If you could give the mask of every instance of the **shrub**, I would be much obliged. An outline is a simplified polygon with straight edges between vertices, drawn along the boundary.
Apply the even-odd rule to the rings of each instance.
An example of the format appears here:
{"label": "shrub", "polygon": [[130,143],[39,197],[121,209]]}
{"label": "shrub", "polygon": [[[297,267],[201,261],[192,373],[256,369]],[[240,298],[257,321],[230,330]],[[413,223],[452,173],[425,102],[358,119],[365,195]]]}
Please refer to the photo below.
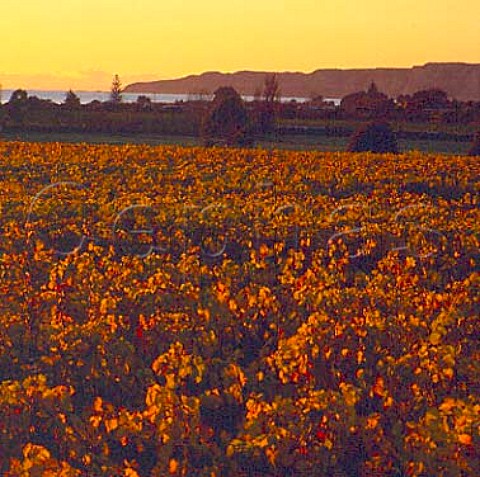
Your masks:
{"label": "shrub", "polygon": [[468,153],[469,156],[480,156],[480,131],[476,133],[472,146]]}
{"label": "shrub", "polygon": [[353,135],[348,146],[348,152],[363,152],[386,153],[398,154],[398,146],[395,134],[389,124],[385,122],[372,122],[361,128]]}

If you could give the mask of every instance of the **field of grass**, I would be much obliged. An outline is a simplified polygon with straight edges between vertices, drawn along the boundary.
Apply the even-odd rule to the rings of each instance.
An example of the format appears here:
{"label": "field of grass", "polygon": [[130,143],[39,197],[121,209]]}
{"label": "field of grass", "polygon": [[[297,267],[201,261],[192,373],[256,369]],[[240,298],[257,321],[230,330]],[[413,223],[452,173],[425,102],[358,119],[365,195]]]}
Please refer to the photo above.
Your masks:
{"label": "field of grass", "polygon": [[5,476],[251,477],[315,476],[320,477],[384,476],[388,477],[473,476],[480,467],[480,348],[478,321],[480,302],[480,165],[477,158],[413,152],[396,156],[333,152],[157,146],[140,144],[34,143],[9,141],[0,143],[0,234],[0,475]]}
{"label": "field of grass", "polygon": [[[75,133],[3,132],[1,137],[5,141],[50,142],[75,143],[104,144],[116,145],[129,144],[143,144],[153,146],[161,145],[196,146],[201,146],[201,139],[193,136],[172,136],[156,134],[123,134]],[[349,137],[337,137],[306,135],[287,135],[285,136],[278,136],[270,140],[266,139],[261,139],[257,141],[255,148],[273,148],[295,150],[299,151],[303,150],[330,151],[345,151],[349,141]],[[467,154],[471,143],[457,141],[413,140],[404,140],[399,140],[400,150],[405,152],[410,151],[459,155]]]}
{"label": "field of grass", "polygon": [[56,133],[24,132],[8,132],[6,131],[1,134],[1,138],[5,141],[18,141],[48,143],[49,142],[74,143],[103,144],[115,145],[130,144],[145,144],[153,146],[162,145],[171,145],[196,146],[200,145],[200,141],[198,137],[182,136],[173,136],[158,134],[120,134],[98,133],[70,133],[72,132]]}
{"label": "field of grass", "polygon": [[[435,122],[427,123],[404,122],[396,121],[390,122],[394,131],[423,132],[443,132],[452,134],[473,135],[478,129],[479,125],[474,123],[468,124],[460,124],[456,123],[448,124]],[[310,120],[306,119],[291,119],[280,121],[280,125],[289,126],[329,127],[334,128],[345,128],[354,130],[363,122],[349,120],[327,119]]]}
{"label": "field of grass", "polygon": [[[260,142],[259,146],[263,148],[275,148],[297,150],[313,150],[326,152],[329,151],[345,151],[349,142],[349,137],[336,137],[305,135],[296,135],[292,136],[278,137],[277,140]],[[467,154],[471,144],[467,142],[426,140],[406,140],[400,139],[398,142],[400,151],[406,152],[411,151],[418,151],[428,153],[436,153],[454,155],[463,155]]]}

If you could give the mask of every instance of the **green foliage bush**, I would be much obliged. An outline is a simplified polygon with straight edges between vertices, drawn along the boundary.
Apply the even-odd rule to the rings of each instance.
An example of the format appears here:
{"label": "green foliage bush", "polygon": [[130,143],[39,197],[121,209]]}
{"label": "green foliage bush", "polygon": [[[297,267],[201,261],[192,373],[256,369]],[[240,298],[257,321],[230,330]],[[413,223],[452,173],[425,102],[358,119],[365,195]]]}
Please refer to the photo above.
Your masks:
{"label": "green foliage bush", "polygon": [[348,147],[348,152],[363,152],[386,153],[392,153],[396,154],[399,152],[396,137],[390,125],[385,122],[371,122],[357,131],[352,137]]}

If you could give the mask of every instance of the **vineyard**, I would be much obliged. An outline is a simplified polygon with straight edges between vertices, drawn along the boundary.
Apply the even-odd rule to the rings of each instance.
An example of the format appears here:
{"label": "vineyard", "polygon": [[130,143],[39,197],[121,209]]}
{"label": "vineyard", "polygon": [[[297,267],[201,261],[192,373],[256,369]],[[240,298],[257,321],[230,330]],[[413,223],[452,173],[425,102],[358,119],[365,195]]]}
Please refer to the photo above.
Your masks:
{"label": "vineyard", "polygon": [[415,152],[402,155],[383,155],[216,148],[197,148],[0,142],[1,181],[0,216],[0,475],[5,476],[203,476],[448,477],[477,475],[480,468],[480,163],[478,157],[428,155]]}

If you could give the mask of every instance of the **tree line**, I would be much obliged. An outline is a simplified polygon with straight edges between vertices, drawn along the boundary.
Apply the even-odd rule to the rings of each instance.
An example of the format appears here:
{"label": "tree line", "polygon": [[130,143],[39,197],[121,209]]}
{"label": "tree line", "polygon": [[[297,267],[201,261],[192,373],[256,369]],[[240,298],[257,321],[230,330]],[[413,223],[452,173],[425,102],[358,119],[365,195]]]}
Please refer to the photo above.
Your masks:
{"label": "tree line", "polygon": [[[376,136],[382,136],[382,145],[375,149],[394,151],[394,137],[388,122],[399,122],[480,125],[480,102],[461,102],[450,98],[444,91],[434,88],[420,91],[393,99],[381,92],[373,81],[367,90],[349,94],[337,105],[317,95],[305,102],[291,101],[281,101],[281,90],[277,75],[266,74],[262,88],[258,89],[252,101],[245,101],[233,87],[223,86],[215,90],[212,101],[202,98],[168,105],[153,102],[146,95],[140,95],[134,103],[123,102],[121,81],[118,75],[113,78],[109,100],[104,102],[96,101],[82,105],[79,98],[72,90],[68,91],[62,104],[37,98],[20,89],[13,92],[8,102],[0,107],[0,127],[4,130],[20,130],[50,132],[70,132],[117,133],[121,134],[152,133],[171,135],[184,135],[201,137],[205,145],[252,146],[256,139],[282,134],[295,129],[290,120],[296,119],[305,133],[309,134],[309,128],[303,125],[319,120],[361,121],[362,125],[352,138],[350,150],[361,148],[358,138],[362,138],[362,144],[376,131]],[[351,131],[336,130],[333,134],[351,135]],[[310,133],[318,133],[318,128],[312,127]]]}

